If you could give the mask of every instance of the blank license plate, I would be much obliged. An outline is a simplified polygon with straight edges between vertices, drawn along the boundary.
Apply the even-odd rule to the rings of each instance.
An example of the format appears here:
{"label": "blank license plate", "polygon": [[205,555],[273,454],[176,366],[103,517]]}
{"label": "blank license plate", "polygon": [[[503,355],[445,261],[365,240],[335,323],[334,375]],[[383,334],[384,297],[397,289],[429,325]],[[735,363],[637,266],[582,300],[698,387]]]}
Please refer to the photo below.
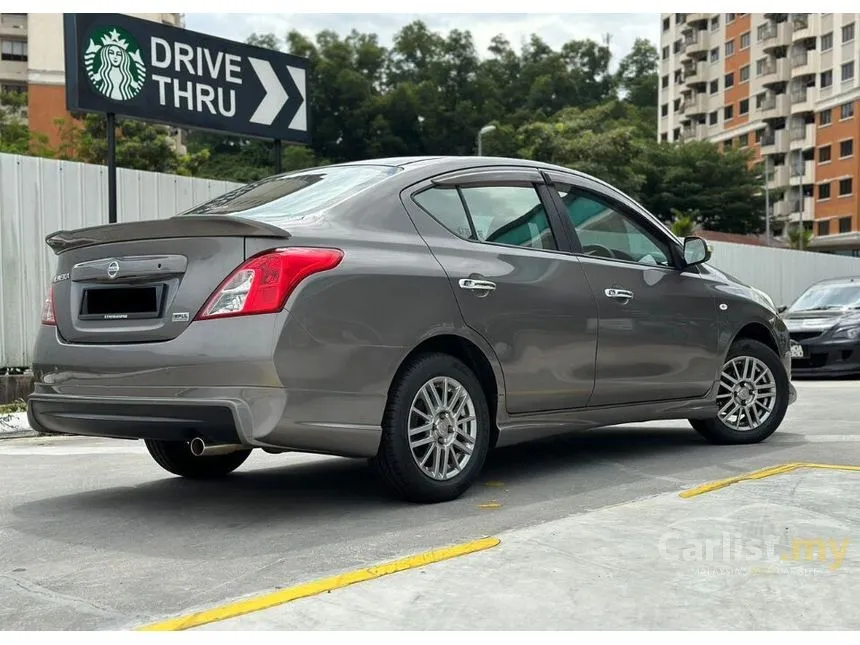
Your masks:
{"label": "blank license plate", "polygon": [[803,347],[800,344],[792,342],[790,348],[790,353],[792,358],[803,358],[805,355]]}

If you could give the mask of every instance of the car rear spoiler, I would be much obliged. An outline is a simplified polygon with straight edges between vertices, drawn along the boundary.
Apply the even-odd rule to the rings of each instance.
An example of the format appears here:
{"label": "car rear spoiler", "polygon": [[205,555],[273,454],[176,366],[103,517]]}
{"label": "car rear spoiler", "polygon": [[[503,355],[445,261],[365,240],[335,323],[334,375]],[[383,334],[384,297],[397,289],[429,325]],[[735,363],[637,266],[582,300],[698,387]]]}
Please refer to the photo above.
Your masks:
{"label": "car rear spoiler", "polygon": [[282,229],[271,224],[230,216],[183,215],[160,220],[151,220],[103,225],[66,231],[58,231],[46,237],[46,242],[57,255],[72,249],[100,244],[133,241],[148,239],[159,239],[183,237],[264,237],[290,239],[290,234]]}

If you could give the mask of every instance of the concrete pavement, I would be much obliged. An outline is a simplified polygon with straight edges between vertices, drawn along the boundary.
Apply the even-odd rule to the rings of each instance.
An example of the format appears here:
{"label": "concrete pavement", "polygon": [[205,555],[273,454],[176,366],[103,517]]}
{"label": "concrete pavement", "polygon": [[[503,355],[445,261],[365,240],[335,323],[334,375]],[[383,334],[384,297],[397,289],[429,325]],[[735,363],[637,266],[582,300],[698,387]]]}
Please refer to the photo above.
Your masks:
{"label": "concrete pavement", "polygon": [[532,527],[502,533],[499,547],[267,609],[200,627],[209,630],[389,630],[426,630],[449,629],[506,630],[694,629],[723,630],[859,629],[860,617],[855,598],[860,590],[860,510],[853,502],[860,493],[860,472],[800,470],[769,479],[745,483],[686,500],[673,493],[580,514]]}
{"label": "concrete pavement", "polygon": [[[681,507],[678,492],[701,483],[788,462],[860,464],[860,402],[856,382],[798,383],[799,396],[781,430],[763,445],[718,448],[704,443],[684,422],[614,427],[496,451],[491,455],[480,483],[457,502],[423,507],[390,501],[362,462],[299,455],[254,454],[239,471],[222,482],[191,482],[170,476],[155,465],[139,443],[75,438],[0,440],[0,624],[4,629],[124,629],[491,535],[502,539],[500,546],[411,572],[403,572],[354,586],[350,592],[397,584],[404,576],[438,576],[452,567],[483,558],[504,558],[514,578],[484,580],[493,589],[524,601],[540,595],[530,578],[546,579],[549,571],[558,594],[567,584],[569,597],[587,605],[583,597],[601,579],[602,597],[627,599],[616,607],[615,618],[603,613],[606,628],[632,624],[639,618],[660,623],[644,597],[628,596],[629,577],[620,577],[619,550],[654,559],[654,571],[665,577],[678,573],[661,560],[652,538],[653,519],[672,510],[700,508],[706,496],[737,493],[745,484],[705,496]],[[305,618],[287,613],[284,626],[308,625],[324,617],[318,599],[296,600]],[[555,546],[541,560],[533,547],[516,546],[535,539],[529,531],[562,531]],[[606,546],[586,558],[565,532],[587,544],[590,525]],[[461,581],[439,582],[434,602],[463,589]],[[377,604],[353,629],[373,625],[388,609]],[[771,595],[792,598],[783,578],[771,577]],[[580,619],[577,614],[548,614],[542,626]],[[796,475],[773,477],[775,484],[792,489]],[[497,626],[515,619],[496,612]],[[608,576],[607,561],[615,557],[614,576]],[[646,585],[649,570],[634,567]],[[453,612],[467,623],[474,614]],[[741,613],[745,606],[722,598]],[[475,602],[472,597],[460,597],[465,606]]]}

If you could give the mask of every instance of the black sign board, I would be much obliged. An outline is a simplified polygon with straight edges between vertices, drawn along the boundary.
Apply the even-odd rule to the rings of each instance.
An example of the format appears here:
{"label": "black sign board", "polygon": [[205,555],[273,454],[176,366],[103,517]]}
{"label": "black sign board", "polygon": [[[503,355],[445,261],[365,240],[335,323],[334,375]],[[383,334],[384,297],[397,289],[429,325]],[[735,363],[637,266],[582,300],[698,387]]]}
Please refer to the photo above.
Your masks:
{"label": "black sign board", "polygon": [[98,112],[187,127],[294,143],[310,143],[309,116],[307,105],[307,59],[125,15],[124,14],[64,14],[67,108],[72,112]]}

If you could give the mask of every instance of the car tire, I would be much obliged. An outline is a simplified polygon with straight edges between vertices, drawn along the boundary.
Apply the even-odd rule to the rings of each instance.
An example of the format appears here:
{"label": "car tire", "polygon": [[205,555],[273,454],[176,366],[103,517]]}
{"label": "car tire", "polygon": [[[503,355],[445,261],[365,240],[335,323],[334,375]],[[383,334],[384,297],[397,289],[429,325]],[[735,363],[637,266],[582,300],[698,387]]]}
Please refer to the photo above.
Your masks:
{"label": "car tire", "polygon": [[189,442],[177,441],[145,440],[145,444],[150,454],[158,465],[172,474],[191,479],[211,479],[225,476],[232,472],[244,463],[251,453],[250,449],[226,454],[209,456],[196,456],[192,454]]}
{"label": "car tire", "polygon": [[[474,482],[482,470],[489,448],[491,436],[491,421],[485,394],[477,377],[461,360],[447,354],[433,353],[418,356],[409,362],[400,372],[392,386],[383,419],[381,440],[377,455],[370,461],[385,486],[397,497],[415,503],[435,503],[454,500],[462,495]],[[428,404],[434,388],[439,397],[431,408]],[[427,428],[416,432],[415,428]]]}
{"label": "car tire", "polygon": [[[720,374],[717,395],[720,409],[730,403],[729,414],[735,410],[735,405],[744,410],[743,417],[739,411],[732,421],[732,414],[722,417],[690,420],[692,427],[710,443],[724,445],[734,445],[758,443],[770,437],[778,428],[784,419],[790,400],[790,385],[789,378],[779,357],[771,348],[761,342],[750,339],[739,339],[731,346]],[[743,389],[755,380],[751,375],[747,380],[739,379],[739,383],[731,383],[733,376],[746,376],[747,365],[750,370],[755,368],[759,385],[753,394],[752,404],[746,405],[750,398],[742,399]],[[767,394],[772,391],[774,398],[773,404],[764,420],[754,425],[756,413],[761,418],[762,411],[768,409],[769,400]],[[764,376],[764,367],[771,376]],[[773,387],[761,387],[771,382]],[[743,428],[744,423],[751,427]],[[728,372],[728,378],[724,376]]]}

